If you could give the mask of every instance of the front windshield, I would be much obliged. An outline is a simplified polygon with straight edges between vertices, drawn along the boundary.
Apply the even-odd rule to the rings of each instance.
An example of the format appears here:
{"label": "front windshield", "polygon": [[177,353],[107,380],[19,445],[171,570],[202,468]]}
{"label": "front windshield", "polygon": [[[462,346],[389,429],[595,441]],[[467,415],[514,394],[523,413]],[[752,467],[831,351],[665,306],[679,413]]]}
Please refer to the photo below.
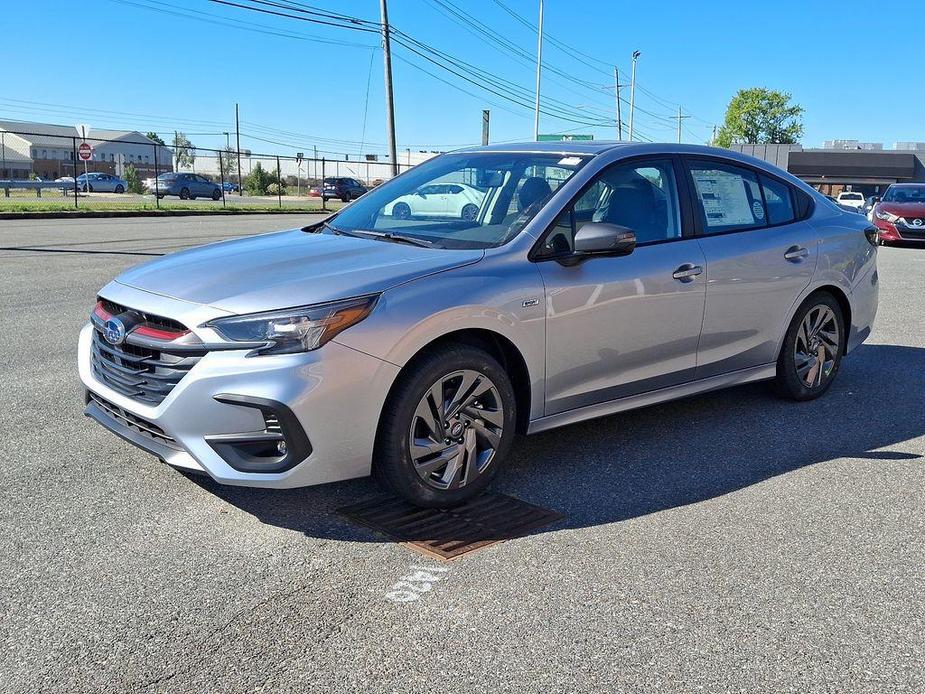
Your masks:
{"label": "front windshield", "polygon": [[514,238],[543,206],[557,189],[588,161],[590,157],[552,153],[523,153],[477,152],[442,155],[421,164],[400,177],[371,191],[337,215],[330,224],[332,231],[384,234],[411,237],[438,248],[471,249],[499,246]]}
{"label": "front windshield", "polygon": [[892,186],[887,190],[882,199],[883,202],[901,203],[906,202],[925,203],[925,185],[921,186]]}

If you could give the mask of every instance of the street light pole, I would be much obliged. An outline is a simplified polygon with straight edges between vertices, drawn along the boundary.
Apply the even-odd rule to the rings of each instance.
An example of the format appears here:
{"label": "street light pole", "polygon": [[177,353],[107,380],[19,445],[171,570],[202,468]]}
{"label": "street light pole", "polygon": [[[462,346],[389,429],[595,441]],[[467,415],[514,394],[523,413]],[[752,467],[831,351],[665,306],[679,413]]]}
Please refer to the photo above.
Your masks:
{"label": "street light pole", "polygon": [[534,132],[534,140],[538,142],[539,136],[540,104],[541,70],[542,60],[543,30],[543,0],[539,0],[539,11],[538,24],[537,47],[536,82],[535,107]]}
{"label": "street light pole", "polygon": [[634,138],[634,105],[636,76],[636,66],[638,57],[642,54],[638,50],[633,52],[632,57],[631,91],[630,100],[630,111],[629,138],[632,142]]}
{"label": "street light pole", "polygon": [[618,68],[614,65],[614,86],[615,90],[616,112],[618,136],[618,141],[622,141],[622,119],[621,114],[620,91]]}
{"label": "street light pole", "polygon": [[241,168],[241,157],[240,136],[239,113],[239,106],[236,102],[235,107],[236,137],[236,143],[237,151],[236,155],[237,159],[238,178],[239,190],[239,196],[243,196],[243,186]]}

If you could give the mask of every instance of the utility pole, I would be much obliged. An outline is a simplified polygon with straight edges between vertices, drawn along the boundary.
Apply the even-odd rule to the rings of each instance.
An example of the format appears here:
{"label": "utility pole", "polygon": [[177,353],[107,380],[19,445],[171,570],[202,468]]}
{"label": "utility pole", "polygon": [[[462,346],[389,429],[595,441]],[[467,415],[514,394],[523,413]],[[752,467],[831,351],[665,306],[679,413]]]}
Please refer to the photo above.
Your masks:
{"label": "utility pole", "polygon": [[621,113],[620,92],[620,88],[618,70],[617,66],[614,66],[614,82],[616,106],[617,127],[618,133],[618,141],[622,141],[622,120]]}
{"label": "utility pole", "polygon": [[387,124],[392,175],[397,176],[399,171],[395,135],[394,108],[390,46],[390,30],[388,20],[387,0],[380,0],[382,32],[382,41],[384,61],[384,74],[387,115]]}
{"label": "utility pole", "polygon": [[712,135],[710,143],[711,146],[715,146],[717,134],[717,125],[715,124],[714,123],[712,131]]}
{"label": "utility pole", "polygon": [[542,60],[543,30],[543,0],[539,0],[538,34],[537,39],[537,54],[536,77],[535,111],[534,128],[534,140],[538,142],[539,136],[540,104],[541,70]]}
{"label": "utility pole", "polygon": [[482,110],[482,137],[481,142],[483,146],[487,145],[489,142],[490,110]]}
{"label": "utility pole", "polygon": [[238,179],[239,197],[243,196],[243,184],[241,170],[241,156],[240,137],[239,114],[239,106],[236,102],[235,107],[236,137],[237,159]]}
{"label": "utility pole", "polygon": [[629,140],[633,142],[634,136],[634,103],[635,95],[636,69],[637,59],[642,54],[638,50],[633,52],[632,57],[631,89],[630,104]]}
{"label": "utility pole", "polygon": [[682,115],[681,107],[679,104],[678,109],[678,114],[676,117],[678,121],[678,128],[677,132],[678,138],[678,143],[682,143],[682,119],[689,118],[689,115]]}

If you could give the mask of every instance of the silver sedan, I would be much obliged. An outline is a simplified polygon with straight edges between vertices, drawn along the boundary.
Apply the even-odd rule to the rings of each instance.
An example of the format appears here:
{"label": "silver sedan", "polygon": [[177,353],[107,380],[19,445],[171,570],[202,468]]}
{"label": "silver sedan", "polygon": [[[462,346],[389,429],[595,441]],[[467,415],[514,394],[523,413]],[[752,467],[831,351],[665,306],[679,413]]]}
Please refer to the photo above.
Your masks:
{"label": "silver sedan", "polygon": [[80,174],[76,179],[78,188],[85,192],[112,192],[120,194],[125,192],[128,188],[126,180],[112,174],[104,173],[91,173],[87,174]]}
{"label": "silver sedan", "polygon": [[[431,159],[372,191],[324,221],[304,228],[214,244],[161,258],[129,270],[104,287],[80,337],[79,368],[87,393],[87,414],[112,431],[176,467],[204,472],[222,483],[279,488],[330,482],[373,473],[387,489],[425,507],[458,505],[484,490],[504,465],[519,432],[528,434],[737,384],[768,380],[779,395],[802,402],[820,397],[834,383],[843,358],[867,338],[876,314],[878,291],[876,232],[861,215],[844,211],[799,180],[762,161],[724,150],[678,145],[567,142],[493,146],[456,152]],[[477,209],[468,215],[414,217],[396,213],[395,201],[435,185],[467,186],[477,191]]]}

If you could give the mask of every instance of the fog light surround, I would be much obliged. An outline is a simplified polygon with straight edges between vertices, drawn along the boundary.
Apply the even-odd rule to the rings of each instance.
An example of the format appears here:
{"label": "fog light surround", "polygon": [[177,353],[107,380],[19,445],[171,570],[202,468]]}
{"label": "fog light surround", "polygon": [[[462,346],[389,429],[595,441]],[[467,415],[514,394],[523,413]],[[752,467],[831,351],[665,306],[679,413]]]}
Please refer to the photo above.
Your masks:
{"label": "fog light surround", "polygon": [[233,394],[220,394],[213,396],[216,401],[231,405],[253,408],[261,412],[265,425],[263,431],[205,436],[206,443],[230,466],[239,472],[254,473],[280,473],[292,468],[306,459],[312,453],[312,446],[300,423],[292,411],[282,403],[269,399]]}

